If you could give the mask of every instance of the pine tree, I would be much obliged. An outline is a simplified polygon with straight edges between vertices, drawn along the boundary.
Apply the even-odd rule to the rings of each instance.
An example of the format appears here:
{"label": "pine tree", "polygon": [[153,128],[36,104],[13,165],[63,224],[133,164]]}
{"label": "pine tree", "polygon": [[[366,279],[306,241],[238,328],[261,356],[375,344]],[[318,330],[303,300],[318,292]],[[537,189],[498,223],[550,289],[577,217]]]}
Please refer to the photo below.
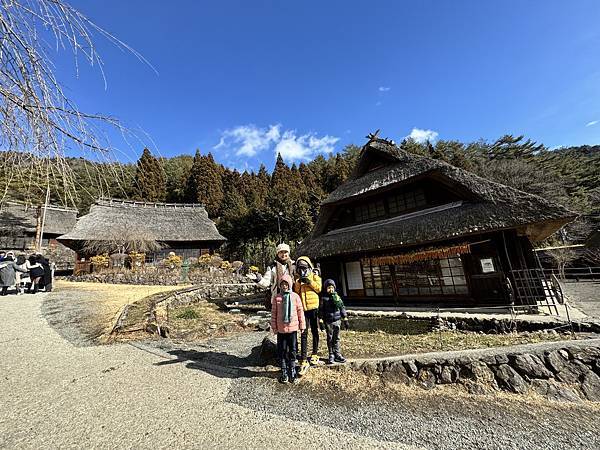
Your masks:
{"label": "pine tree", "polygon": [[215,162],[210,152],[205,156],[201,155],[197,149],[188,180],[186,189],[188,201],[202,203],[205,207],[210,218],[215,218],[219,216],[223,199],[223,185],[221,175],[222,169]]}
{"label": "pine tree", "polygon": [[161,163],[155,158],[146,147],[137,163],[134,186],[135,197],[143,201],[156,202],[163,201],[166,193],[165,173]]}

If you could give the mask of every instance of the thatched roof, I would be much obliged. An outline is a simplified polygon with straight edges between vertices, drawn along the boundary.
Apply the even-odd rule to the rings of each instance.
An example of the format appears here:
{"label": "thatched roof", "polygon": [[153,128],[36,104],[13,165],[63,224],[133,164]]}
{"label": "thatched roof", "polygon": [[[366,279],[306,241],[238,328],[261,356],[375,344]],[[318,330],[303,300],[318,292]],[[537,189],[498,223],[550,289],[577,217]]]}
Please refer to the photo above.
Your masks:
{"label": "thatched roof", "polygon": [[72,231],[60,237],[59,241],[72,248],[81,247],[81,242],[100,241],[107,240],[111,241],[115,239],[115,230],[125,230],[129,233],[135,233],[144,239],[160,242],[199,242],[203,241],[222,242],[226,240],[217,230],[213,221],[208,218],[208,214],[203,206],[198,204],[178,204],[139,202],[113,199],[103,199],[97,201],[90,209],[88,214],[79,218]]}
{"label": "thatched roof", "polygon": [[[4,235],[16,236],[35,235],[36,229],[38,211],[38,207],[15,202],[5,202],[0,205],[0,233]],[[44,235],[58,236],[69,232],[75,224],[78,210],[51,205],[48,205],[44,225]]]}
{"label": "thatched roof", "polygon": [[[312,234],[300,244],[298,252],[315,257],[320,257],[416,245],[506,229],[516,229],[534,241],[542,240],[575,218],[576,214],[561,206],[534,195],[484,179],[472,173],[438,160],[407,153],[385,140],[373,139],[363,148],[356,168],[351,178],[332,193],[322,204],[320,214]],[[420,179],[434,179],[464,193],[465,201],[450,208],[433,208],[418,213],[325,232],[328,222],[339,205],[374,195]],[[371,170],[373,161],[383,161],[382,167]]]}

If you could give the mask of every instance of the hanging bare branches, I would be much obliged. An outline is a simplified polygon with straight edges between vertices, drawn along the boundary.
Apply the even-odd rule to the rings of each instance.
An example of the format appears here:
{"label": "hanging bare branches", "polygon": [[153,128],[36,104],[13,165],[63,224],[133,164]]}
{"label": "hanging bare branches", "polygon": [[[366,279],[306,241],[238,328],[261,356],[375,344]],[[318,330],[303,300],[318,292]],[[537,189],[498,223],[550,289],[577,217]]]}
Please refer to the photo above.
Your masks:
{"label": "hanging bare branches", "polygon": [[[99,36],[134,55],[143,62],[148,63],[141,55],[90,20],[63,0],[0,0],[0,149],[4,152],[0,166],[3,170],[3,184],[0,190],[0,203],[10,192],[11,184],[19,183],[23,186],[32,186],[36,184],[53,185],[53,191],[66,204],[74,204],[79,189],[64,158],[66,151],[77,150],[81,154],[93,153],[97,158],[110,161],[113,156],[113,149],[107,136],[107,127],[121,134],[126,142],[137,138],[113,116],[81,112],[69,98],[54,73],[51,52],[67,51],[72,52],[75,68],[78,74],[80,61],[99,69],[106,85],[103,61],[96,49],[94,38]],[[113,176],[118,180],[120,174],[115,172]]]}

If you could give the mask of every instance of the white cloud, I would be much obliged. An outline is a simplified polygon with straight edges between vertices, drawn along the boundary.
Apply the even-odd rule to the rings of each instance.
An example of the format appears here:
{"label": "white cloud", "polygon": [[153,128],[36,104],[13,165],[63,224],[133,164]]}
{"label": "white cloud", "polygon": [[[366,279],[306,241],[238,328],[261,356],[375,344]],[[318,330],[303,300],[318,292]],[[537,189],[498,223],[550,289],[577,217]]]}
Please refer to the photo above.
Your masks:
{"label": "white cloud", "polygon": [[309,161],[315,156],[320,153],[330,153],[334,151],[334,146],[339,140],[339,138],[327,135],[319,138],[312,133],[297,136],[295,131],[289,130],[284,132],[281,139],[275,147],[274,154],[281,154],[282,158],[287,161]]}
{"label": "white cloud", "polygon": [[237,156],[246,156],[251,157],[256,155],[259,151],[268,149],[271,144],[279,140],[281,124],[272,125],[267,129],[259,128],[251,124],[249,125],[240,126],[224,131],[219,142],[213,149],[230,148],[234,147]]}
{"label": "white cloud", "polygon": [[332,153],[335,145],[340,139],[336,137],[327,135],[320,137],[313,133],[298,135],[295,130],[286,130],[282,132],[281,124],[272,125],[267,128],[260,128],[252,124],[239,126],[223,131],[219,143],[213,148],[224,153],[234,152],[237,157],[254,157],[260,152],[273,148],[275,154],[280,153],[285,161],[308,161],[320,153]]}
{"label": "white cloud", "polygon": [[378,89],[379,92],[387,92],[391,90],[391,87],[380,86]]}
{"label": "white cloud", "polygon": [[438,136],[438,132],[431,130],[426,130],[417,128],[413,128],[410,134],[405,138],[410,138],[417,142],[422,143],[429,141],[435,141]]}
{"label": "white cloud", "polygon": [[599,120],[594,120],[589,122],[584,126],[588,127],[593,126],[600,122]]}

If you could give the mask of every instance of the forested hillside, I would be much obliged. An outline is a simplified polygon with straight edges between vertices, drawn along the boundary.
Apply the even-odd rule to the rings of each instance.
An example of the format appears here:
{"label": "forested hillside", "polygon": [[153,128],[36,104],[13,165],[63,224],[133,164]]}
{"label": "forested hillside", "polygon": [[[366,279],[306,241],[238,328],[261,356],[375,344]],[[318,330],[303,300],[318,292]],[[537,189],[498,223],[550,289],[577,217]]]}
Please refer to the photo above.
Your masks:
{"label": "forested hillside", "polygon": [[[351,174],[360,150],[359,146],[349,145],[339,153],[328,158],[321,156],[307,163],[288,165],[279,157],[271,174],[263,164],[257,172],[239,172],[216,163],[212,154],[202,154],[199,150],[193,157],[188,155],[157,159],[146,149],[137,164],[93,163],[84,159],[66,159],[69,171],[60,173],[51,184],[51,196],[54,203],[72,202],[84,214],[96,197],[105,196],[152,201],[183,202],[199,202],[204,204],[220,231],[230,240],[225,251],[230,258],[260,260],[270,246],[281,237],[289,242],[300,241],[310,230],[318,213],[319,203]],[[567,238],[573,242],[589,232],[593,218],[600,216],[600,146],[584,146],[552,150],[522,137],[505,136],[492,143],[481,141],[470,143],[440,140],[433,144],[405,140],[399,145],[407,151],[443,160],[487,178],[560,203],[583,215],[582,220],[568,229]],[[46,185],[44,178],[21,175],[5,179],[6,197],[34,202],[43,201]],[[71,199],[65,195],[70,184],[76,186],[77,196]],[[6,166],[9,159],[5,153],[1,163]]]}

